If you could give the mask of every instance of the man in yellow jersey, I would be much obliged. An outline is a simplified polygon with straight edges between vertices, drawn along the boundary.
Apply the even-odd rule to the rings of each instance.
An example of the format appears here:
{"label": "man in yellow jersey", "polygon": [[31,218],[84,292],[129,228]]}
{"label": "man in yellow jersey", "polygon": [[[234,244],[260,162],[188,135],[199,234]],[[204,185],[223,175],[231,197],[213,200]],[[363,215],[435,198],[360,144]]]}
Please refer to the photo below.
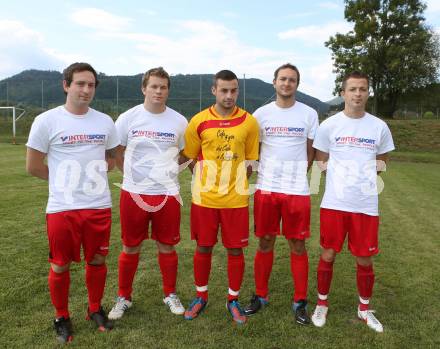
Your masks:
{"label": "man in yellow jersey", "polygon": [[192,118],[185,133],[185,147],[182,154],[187,158],[197,160],[193,170],[191,220],[191,237],[198,243],[194,255],[194,275],[197,294],[185,313],[185,319],[191,320],[197,317],[205,308],[208,298],[208,283],[211,266],[212,250],[217,241],[218,228],[221,226],[222,242],[228,253],[228,274],[229,286],[227,308],[235,322],[241,324],[247,321],[238,302],[238,297],[243,277],[245,263],[242,249],[248,245],[249,229],[249,214],[248,210],[249,192],[247,177],[251,174],[251,168],[246,161],[258,160],[259,134],[258,125],[255,118],[244,110],[236,106],[239,89],[237,76],[230,70],[222,70],[215,75],[212,88],[216,101],[213,106],[200,112]]}

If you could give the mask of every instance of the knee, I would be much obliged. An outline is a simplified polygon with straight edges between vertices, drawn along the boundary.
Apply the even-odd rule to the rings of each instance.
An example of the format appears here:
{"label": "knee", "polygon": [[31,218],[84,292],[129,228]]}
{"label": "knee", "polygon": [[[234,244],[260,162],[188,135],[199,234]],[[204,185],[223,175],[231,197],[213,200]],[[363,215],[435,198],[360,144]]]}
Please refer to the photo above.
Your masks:
{"label": "knee", "polygon": [[356,263],[362,266],[369,266],[373,264],[372,257],[356,257]]}
{"label": "knee", "polygon": [[262,252],[269,252],[273,250],[276,238],[275,236],[269,235],[265,235],[259,239],[259,250]]}
{"label": "knee", "polygon": [[161,243],[157,241],[156,243],[158,250],[160,253],[164,253],[168,254],[173,252],[175,250],[173,245],[169,245],[167,244]]}
{"label": "knee", "polygon": [[296,239],[292,239],[290,240],[289,241],[289,245],[291,252],[297,255],[303,255],[306,251],[305,245],[305,241],[303,240]]}
{"label": "knee", "polygon": [[131,247],[124,245],[123,246],[123,252],[127,254],[136,254],[140,253],[141,247],[141,245]]}
{"label": "knee", "polygon": [[228,248],[227,250],[229,255],[235,256],[239,256],[243,254],[243,249],[241,248]]}
{"label": "knee", "polygon": [[59,274],[68,271],[70,268],[70,263],[61,266],[53,263],[51,263],[51,268],[53,271],[54,272]]}
{"label": "knee", "polygon": [[88,262],[89,265],[93,265],[97,266],[105,264],[106,257],[102,255],[96,254],[90,262]]}
{"label": "knee", "polygon": [[201,246],[197,245],[197,249],[196,247],[197,252],[204,254],[208,254],[212,253],[213,247],[211,246]]}
{"label": "knee", "polygon": [[334,262],[334,261],[336,257],[336,251],[332,249],[323,249],[322,254],[321,252],[321,257],[325,262],[329,262],[330,263]]}

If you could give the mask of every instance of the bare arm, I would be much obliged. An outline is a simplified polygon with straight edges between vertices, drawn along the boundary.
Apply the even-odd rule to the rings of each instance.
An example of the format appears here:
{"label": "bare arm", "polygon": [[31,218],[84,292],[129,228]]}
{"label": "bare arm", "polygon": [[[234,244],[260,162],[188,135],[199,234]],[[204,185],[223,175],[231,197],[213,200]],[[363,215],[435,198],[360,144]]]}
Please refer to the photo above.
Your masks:
{"label": "bare arm", "polygon": [[313,163],[313,161],[315,157],[315,148],[313,148],[313,139],[307,139],[307,160],[308,162],[307,171],[309,171]]}
{"label": "bare arm", "polygon": [[193,172],[194,167],[196,163],[197,162],[193,159],[190,159],[183,154],[183,152],[180,152],[178,160],[179,167],[183,165],[184,167],[179,171],[184,171],[182,170],[186,167],[188,167],[192,174]]}
{"label": "bare arm", "polygon": [[315,157],[317,164],[321,171],[326,171],[329,157],[329,153],[323,152],[319,150],[316,150],[316,155]]}
{"label": "bare arm", "polygon": [[388,153],[383,153],[385,154],[380,154],[376,156],[376,162],[377,172],[379,175],[381,171],[382,172],[385,171],[386,167],[386,163],[388,162],[389,156],[388,158]]}
{"label": "bare arm", "polygon": [[126,147],[126,146],[119,145],[116,149],[115,160],[116,166],[123,174],[124,164],[124,158]]}
{"label": "bare arm", "polygon": [[108,167],[108,171],[110,171],[113,169],[114,169],[116,162],[116,154],[118,150],[119,146],[117,146],[117,147],[105,150],[105,160],[107,161]]}
{"label": "bare arm", "polygon": [[49,171],[47,166],[44,161],[45,157],[46,157],[46,153],[41,152],[32,148],[28,147],[26,157],[26,171],[31,175],[44,180],[48,180]]}

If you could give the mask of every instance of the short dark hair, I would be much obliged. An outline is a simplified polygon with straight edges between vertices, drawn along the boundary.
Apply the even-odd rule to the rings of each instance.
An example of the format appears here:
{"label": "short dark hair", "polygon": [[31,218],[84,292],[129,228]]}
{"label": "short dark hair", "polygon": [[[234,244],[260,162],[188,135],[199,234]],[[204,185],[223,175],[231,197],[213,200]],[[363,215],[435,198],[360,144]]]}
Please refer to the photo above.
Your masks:
{"label": "short dark hair", "polygon": [[154,68],[150,69],[144,73],[142,80],[142,87],[144,88],[147,86],[149,79],[151,76],[155,76],[161,78],[167,79],[168,84],[168,88],[170,88],[171,82],[169,74],[162,68],[164,67],[156,67],[158,68]]}
{"label": "short dark hair", "polygon": [[286,63],[277,68],[274,73],[274,80],[276,80],[278,76],[279,71],[283,69],[289,69],[294,70],[297,74],[297,85],[299,85],[300,79],[300,74],[298,68],[294,65],[290,63]]}
{"label": "short dark hair", "polygon": [[341,87],[341,89],[339,90],[344,91],[346,87],[346,83],[348,79],[352,78],[359,79],[363,79],[367,80],[368,87],[369,85],[369,79],[368,75],[362,72],[358,71],[352,71],[348,73],[343,77]]}
{"label": "short dark hair", "polygon": [[73,80],[73,77],[74,73],[80,72],[87,71],[91,72],[94,75],[95,79],[95,87],[97,87],[99,83],[97,76],[97,72],[95,70],[90,64],[82,62],[77,62],[70,65],[66,68],[63,71],[63,78],[66,82],[67,86],[70,86]]}
{"label": "short dark hair", "polygon": [[221,70],[214,75],[213,82],[213,86],[216,86],[217,80],[223,80],[228,81],[237,80],[238,83],[238,79],[236,75],[236,74],[229,70]]}

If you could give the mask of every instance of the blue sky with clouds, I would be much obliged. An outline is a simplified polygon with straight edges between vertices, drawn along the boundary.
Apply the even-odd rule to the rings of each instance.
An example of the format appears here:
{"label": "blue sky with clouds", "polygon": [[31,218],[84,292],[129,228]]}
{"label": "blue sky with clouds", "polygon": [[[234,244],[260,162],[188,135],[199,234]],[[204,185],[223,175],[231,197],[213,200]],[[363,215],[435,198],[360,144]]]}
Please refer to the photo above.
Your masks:
{"label": "blue sky with clouds", "polygon": [[[92,63],[96,69],[109,75],[128,75],[140,73],[152,67],[161,65],[172,74],[184,73],[214,73],[221,69],[230,69],[242,76],[258,78],[271,82],[274,68],[287,61],[296,64],[302,72],[300,90],[325,101],[332,98],[334,82],[330,52],[323,43],[337,32],[345,33],[352,27],[343,18],[343,0],[291,1],[238,1],[226,0],[213,2],[192,0],[186,1],[139,1],[129,0],[112,2],[95,0],[59,1],[40,0],[36,1],[16,1],[2,2],[0,13],[0,80],[30,68],[60,70],[73,61],[86,61]],[[440,33],[440,0],[427,0],[428,8],[426,13],[427,23]]]}

